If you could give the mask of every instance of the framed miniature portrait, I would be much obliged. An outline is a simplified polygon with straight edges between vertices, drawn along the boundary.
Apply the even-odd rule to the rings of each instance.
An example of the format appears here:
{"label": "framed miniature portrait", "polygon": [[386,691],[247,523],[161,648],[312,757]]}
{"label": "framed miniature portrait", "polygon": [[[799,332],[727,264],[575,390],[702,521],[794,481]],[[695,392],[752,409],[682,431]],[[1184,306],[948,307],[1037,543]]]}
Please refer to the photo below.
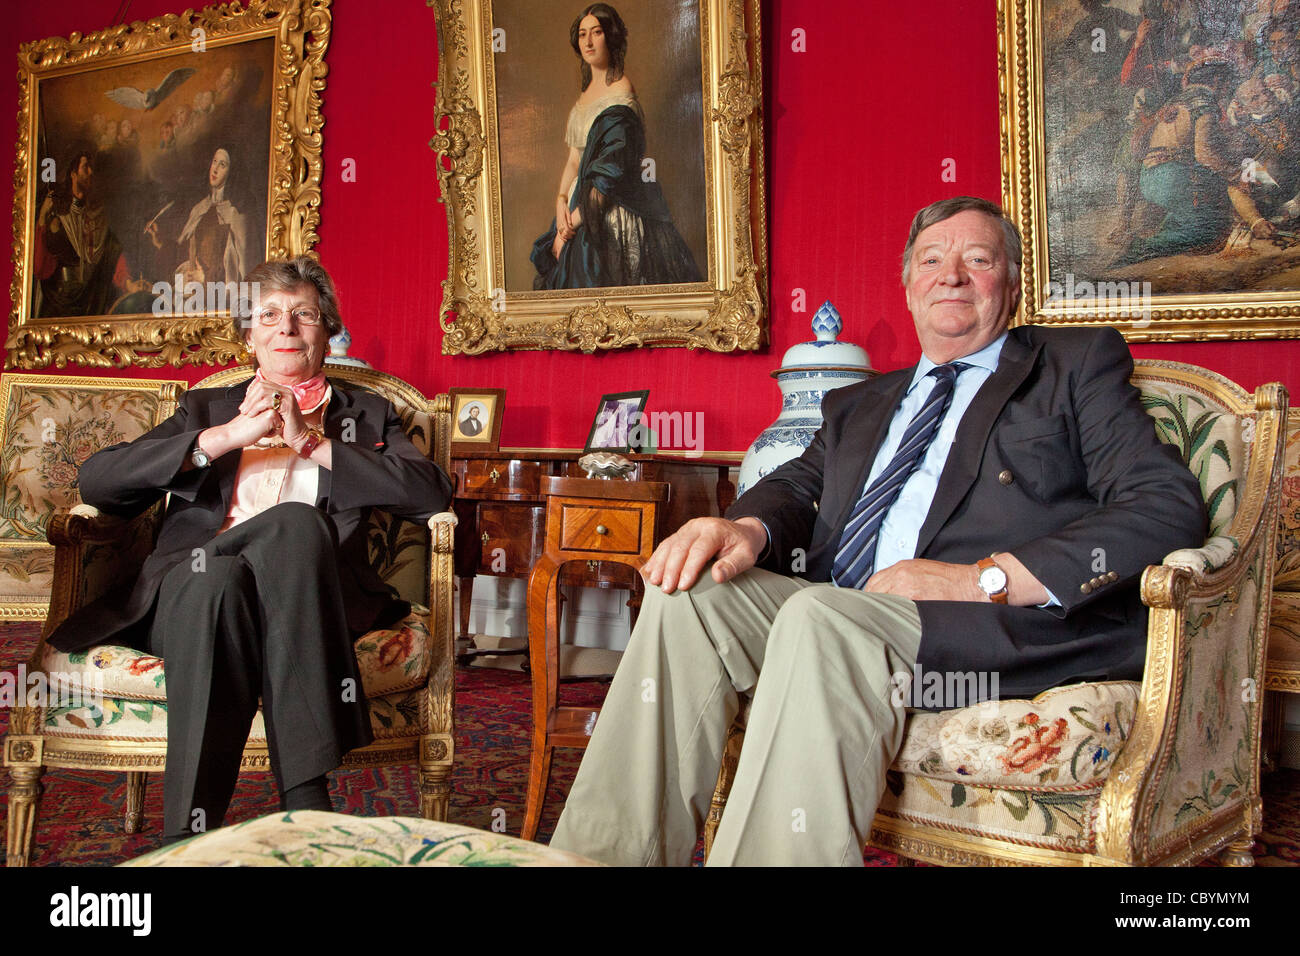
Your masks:
{"label": "framed miniature portrait", "polygon": [[505,389],[482,389],[463,387],[449,388],[452,403],[451,452],[453,456],[498,450],[500,429],[503,415]]}
{"label": "framed miniature portrait", "polygon": [[650,392],[645,390],[605,394],[600,399],[583,453],[595,451],[610,451],[632,453],[642,450],[636,437],[646,430],[638,427]]}

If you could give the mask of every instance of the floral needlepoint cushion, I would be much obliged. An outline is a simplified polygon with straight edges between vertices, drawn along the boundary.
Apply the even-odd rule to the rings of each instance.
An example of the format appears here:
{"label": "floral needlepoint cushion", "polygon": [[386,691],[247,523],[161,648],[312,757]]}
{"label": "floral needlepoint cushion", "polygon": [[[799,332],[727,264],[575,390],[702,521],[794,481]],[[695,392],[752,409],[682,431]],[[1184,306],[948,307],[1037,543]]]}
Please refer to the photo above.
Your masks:
{"label": "floral needlepoint cushion", "polygon": [[319,811],[298,811],[277,813],[219,829],[148,854],[121,865],[129,867],[184,866],[238,867],[243,866],[474,866],[505,867],[542,866],[599,866],[584,857],[509,836],[442,822],[407,817],[361,818]]}
{"label": "floral needlepoint cushion", "polygon": [[[44,732],[48,737],[93,738],[131,741],[164,745],[167,738],[167,702],[159,700],[131,699],[93,694],[61,685],[51,691],[44,712]],[[400,692],[369,698],[367,703],[373,734],[376,740],[392,740],[412,737],[420,732],[419,714],[421,689]],[[265,744],[266,736],[263,714],[259,708],[250,729],[249,740],[255,744]]]}
{"label": "floral needlepoint cushion", "polygon": [[[43,663],[46,674],[57,674],[65,684],[96,690],[110,697],[140,701],[164,701],[166,697],[165,667],[162,659],[128,647],[101,645],[84,651],[65,653],[46,646]],[[374,698],[420,687],[425,683],[430,665],[429,637],[424,608],[413,606],[411,614],[394,628],[369,632],[357,640],[355,647],[367,698]]]}
{"label": "floral needlepoint cushion", "polygon": [[61,652],[46,646],[42,663],[45,671],[49,675],[60,675],[61,683],[85,688],[111,697],[142,701],[164,701],[166,697],[165,677],[162,659],[132,648],[110,645],[99,645],[86,650],[69,653]]}
{"label": "floral needlepoint cushion", "polygon": [[1141,684],[1133,682],[1106,682],[1063,686],[1045,692],[1030,700],[995,701],[955,710],[913,714],[909,720],[903,748],[892,766],[895,771],[956,783],[1066,791],[1100,787],[1132,727]]}
{"label": "floral needlepoint cushion", "polygon": [[428,610],[413,604],[411,613],[393,628],[371,631],[356,641],[355,647],[366,696],[371,698],[421,686],[426,682],[431,661],[430,637],[426,624]]}

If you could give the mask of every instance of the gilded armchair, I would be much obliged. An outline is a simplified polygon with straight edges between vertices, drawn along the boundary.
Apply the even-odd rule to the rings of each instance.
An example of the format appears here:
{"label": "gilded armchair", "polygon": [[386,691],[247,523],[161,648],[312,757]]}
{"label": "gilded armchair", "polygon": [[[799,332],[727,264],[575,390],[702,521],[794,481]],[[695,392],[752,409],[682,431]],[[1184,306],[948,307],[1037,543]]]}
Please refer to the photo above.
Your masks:
{"label": "gilded armchair", "polygon": [[[5,742],[4,761],[9,770],[8,864],[21,867],[30,861],[38,812],[41,774],[47,766],[127,772],[125,830],[132,834],[140,828],[147,773],[164,769],[166,750],[165,662],[130,648],[103,646],[68,655],[47,647],[43,639],[72,611],[132,576],[151,549],[160,508],[125,523],[83,506],[51,520],[49,538],[56,546],[54,594],[41,641],[28,663],[28,673],[60,673],[67,688],[84,692],[50,695],[49,705],[15,708]],[[420,812],[427,819],[446,819],[453,759],[453,513],[434,514],[426,530],[375,511],[368,534],[371,559],[382,577],[413,605],[411,615],[391,628],[362,635],[355,644],[375,739],[371,745],[348,753],[342,766],[350,769],[416,762],[420,773]],[[450,399],[442,394],[430,401],[408,384],[384,373],[348,366],[326,365],[326,374],[350,387],[378,392],[394,404],[414,445],[449,471]],[[243,770],[270,769],[264,724],[259,711],[242,757]],[[251,375],[245,366],[210,375],[195,387],[225,387]]]}
{"label": "gilded armchair", "polygon": [[[1264,673],[1287,407],[1287,391],[1277,383],[1260,386],[1253,397],[1217,373],[1179,363],[1140,361],[1132,378],[1162,440],[1175,444],[1200,481],[1210,516],[1210,537],[1202,547],[1173,553],[1144,572],[1140,592],[1150,611],[1144,681],[1080,684],[1051,689],[1030,700],[1005,700],[958,710],[912,714],[871,829],[870,844],[911,860],[957,865],[1161,865],[1194,863],[1218,852],[1226,864],[1247,865],[1262,813],[1259,785]],[[741,720],[731,730],[704,832],[709,846],[726,802],[744,736]]]}

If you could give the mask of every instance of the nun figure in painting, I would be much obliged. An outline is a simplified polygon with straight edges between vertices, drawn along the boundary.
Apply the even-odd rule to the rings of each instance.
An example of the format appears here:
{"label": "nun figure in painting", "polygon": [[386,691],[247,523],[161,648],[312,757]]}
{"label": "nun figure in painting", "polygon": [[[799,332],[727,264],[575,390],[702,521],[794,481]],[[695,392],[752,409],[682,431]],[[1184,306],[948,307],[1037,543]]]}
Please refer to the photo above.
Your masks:
{"label": "nun figure in painting", "polygon": [[674,226],[658,182],[643,182],[642,163],[645,153],[645,122],[636,93],[623,68],[627,45],[627,30],[618,12],[606,3],[594,3],[584,9],[571,25],[570,42],[581,63],[582,91],[570,113],[565,136],[569,151],[555,203],[556,214],[549,230],[535,241],[530,258],[537,270],[535,289],[571,289],[701,281],[702,277],[691,252]]}
{"label": "nun figure in painting", "polygon": [[[240,282],[250,267],[248,225],[245,217],[232,200],[230,186],[232,161],[230,151],[218,147],[213,153],[208,170],[206,195],[193,206],[176,240],[180,261],[175,270],[182,275],[185,282]],[[160,253],[165,247],[155,218],[144,230]]]}

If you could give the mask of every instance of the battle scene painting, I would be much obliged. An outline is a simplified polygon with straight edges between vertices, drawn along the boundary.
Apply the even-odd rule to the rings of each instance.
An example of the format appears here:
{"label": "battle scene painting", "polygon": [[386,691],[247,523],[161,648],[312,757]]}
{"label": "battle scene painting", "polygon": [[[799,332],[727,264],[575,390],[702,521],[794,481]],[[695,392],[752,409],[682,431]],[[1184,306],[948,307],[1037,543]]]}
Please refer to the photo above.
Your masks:
{"label": "battle scene painting", "polygon": [[1149,283],[1152,295],[1289,292],[1300,289],[1300,0],[1043,0],[1042,57],[1047,242],[1050,280],[1062,290],[1079,281]]}

